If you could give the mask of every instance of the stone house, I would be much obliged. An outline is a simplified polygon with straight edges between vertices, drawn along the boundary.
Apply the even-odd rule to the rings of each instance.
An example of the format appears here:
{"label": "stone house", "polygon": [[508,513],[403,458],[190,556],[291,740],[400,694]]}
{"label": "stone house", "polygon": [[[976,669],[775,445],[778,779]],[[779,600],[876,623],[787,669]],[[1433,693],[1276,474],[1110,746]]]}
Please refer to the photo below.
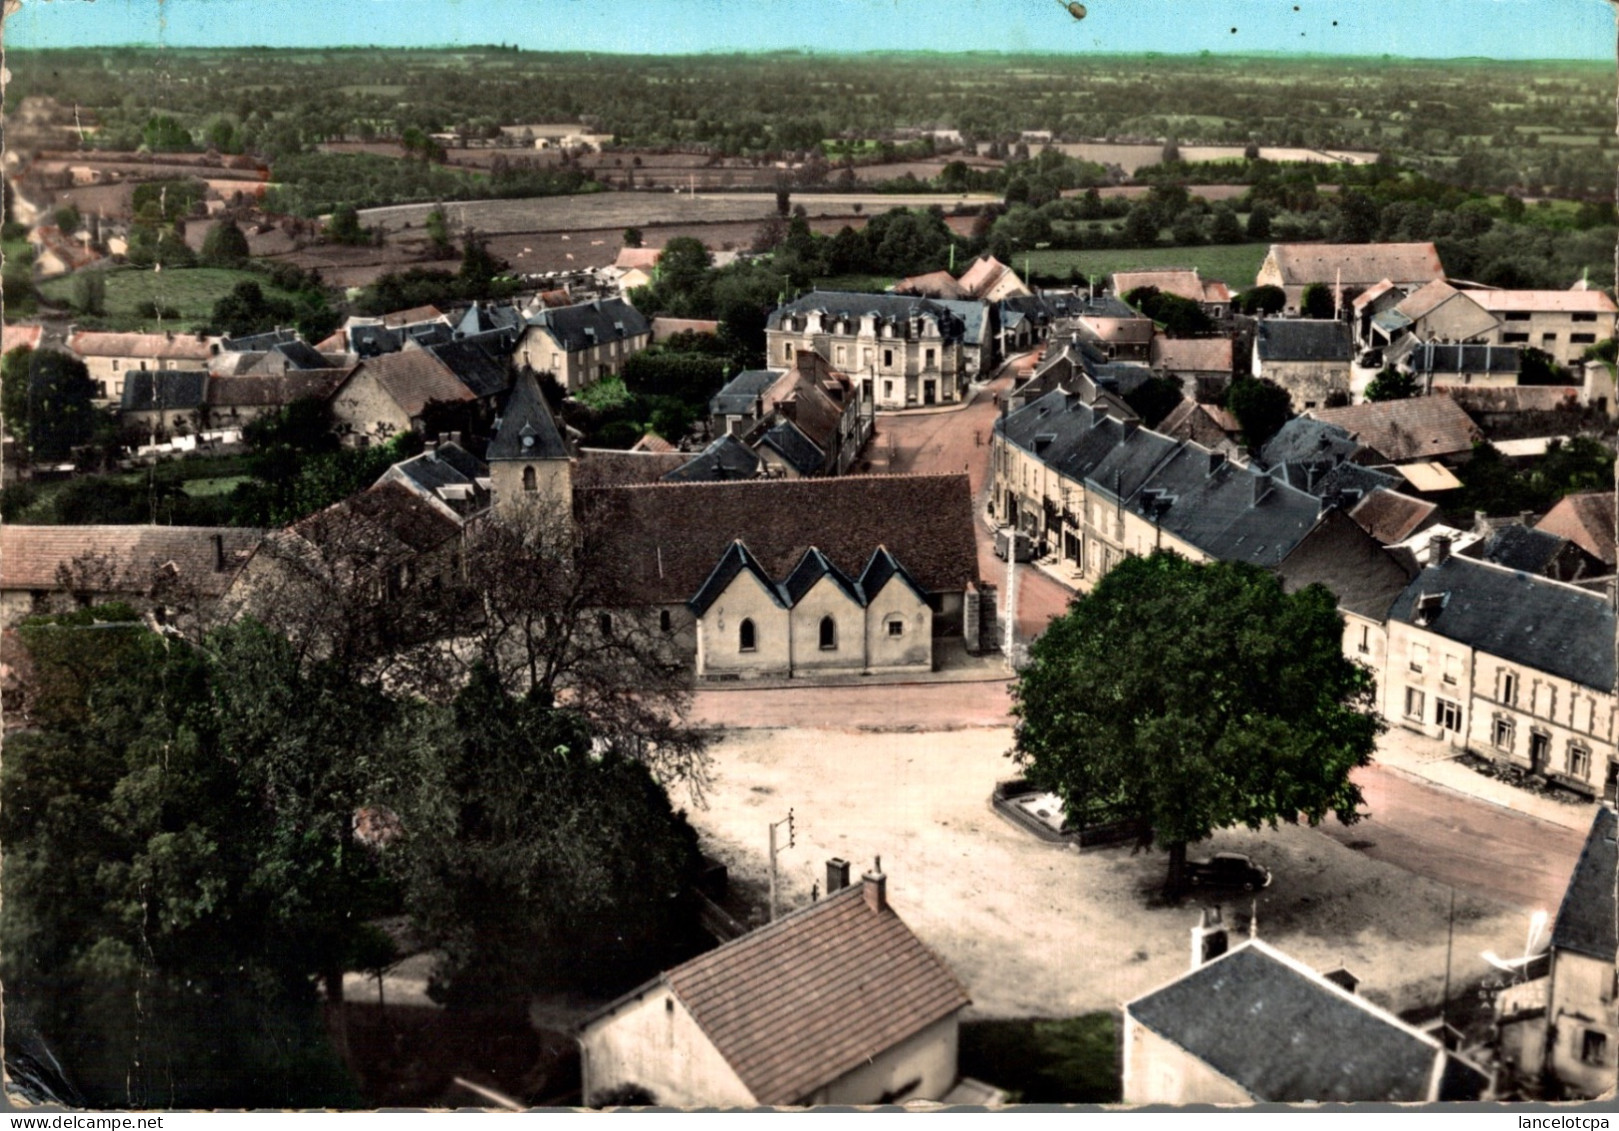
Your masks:
{"label": "stone house", "polygon": [[1619,940],[1615,927],[1615,883],[1619,857],[1619,816],[1607,805],[1596,808],[1588,835],[1559,907],[1550,942],[1549,967],[1546,976],[1504,988],[1497,999],[1496,1024],[1506,1068],[1514,1077],[1534,1084],[1549,1097],[1572,1099],[1599,1096],[1612,1091],[1619,1068],[1619,969],[1615,969]]}
{"label": "stone house", "polygon": [[1223,394],[1229,386],[1235,371],[1235,345],[1231,339],[1222,337],[1177,339],[1155,336],[1150,344],[1148,363],[1155,374],[1179,380],[1186,391],[1206,400]]}
{"label": "stone house", "polygon": [[662,974],[586,1019],[578,1028],[583,1092],[587,1102],[632,1085],[647,1091],[655,1104],[688,1107],[735,1107],[873,1104],[945,1099],[956,1082],[959,1016],[971,999],[949,968],[913,934],[888,902],[885,876],[876,868],[855,885],[834,889],[840,860],[830,863],[827,897]]}
{"label": "stone house", "polygon": [[1613,681],[1614,612],[1606,597],[1574,586],[1449,553],[1441,541],[1424,569],[1395,601],[1388,613],[1388,661],[1380,683],[1383,715],[1391,722],[1541,776],[1591,796],[1612,796],[1619,773],[1619,753],[1615,744]]}
{"label": "stone house", "polygon": [[1435,460],[1450,463],[1462,463],[1471,457],[1473,446],[1483,438],[1482,433],[1467,413],[1448,395],[1430,395],[1392,401],[1373,402],[1337,408],[1317,408],[1311,413],[1317,420],[1341,427],[1360,443],[1389,463],[1400,464]]}
{"label": "stone house", "polygon": [[1481,289],[1467,292],[1470,298],[1498,321],[1485,339],[1496,344],[1530,346],[1548,354],[1560,365],[1571,366],[1577,363],[1586,349],[1600,341],[1614,337],[1619,308],[1603,290],[1577,287],[1566,291]]}
{"label": "stone house", "polygon": [[1152,343],[1157,333],[1152,320],[1114,296],[1076,295],[1072,307],[1072,325],[1083,340],[1091,342],[1110,360],[1146,362],[1150,359]]}
{"label": "stone house", "polygon": [[312,398],[326,401],[354,370],[350,368],[292,371],[283,376],[214,376],[207,382],[206,427],[235,429],[243,427],[254,420],[274,413],[298,400]]}
{"label": "stone house", "polygon": [[203,369],[218,349],[217,341],[204,335],[128,333],[80,330],[70,330],[66,340],[67,350],[85,364],[92,380],[98,383],[101,398],[114,404],[122,404],[124,378],[128,373],[149,370]]}
{"label": "stone house", "polygon": [[[1367,308],[1356,302],[1357,327],[1361,344],[1373,348],[1389,347],[1408,339],[1419,342],[1463,343],[1483,340],[1498,324],[1498,320],[1475,301],[1472,292],[1459,290],[1443,279],[1435,279],[1383,309]],[[1398,290],[1391,290],[1390,297],[1398,297]]]}
{"label": "stone house", "polygon": [[205,370],[136,370],[124,379],[118,422],[124,429],[138,432],[154,443],[166,441],[172,436],[194,435],[205,428],[209,375]]}
{"label": "stone house", "polygon": [[610,298],[545,310],[529,315],[511,355],[513,364],[552,374],[570,394],[606,377],[618,374],[629,356],[646,348],[651,342],[651,325],[638,310],[622,299]]}
{"label": "stone house", "polygon": [[1326,244],[1272,244],[1256,275],[1256,286],[1277,286],[1285,292],[1288,312],[1298,312],[1304,291],[1314,283],[1339,291],[1341,304],[1384,281],[1406,293],[1435,280],[1444,279],[1445,272],[1434,243],[1416,243]]}
{"label": "stone house", "polygon": [[1191,970],[1165,985],[1123,1005],[1123,1099],[1128,1104],[1401,1103],[1480,1100],[1490,1092],[1490,1077],[1481,1069],[1446,1050],[1442,1043],[1356,993],[1357,981],[1344,970],[1327,977],[1258,939],[1251,938],[1206,960],[1195,951]]}
{"label": "stone house", "polygon": [[860,397],[861,386],[830,366],[819,354],[800,350],[789,369],[743,371],[710,400],[710,430],[715,436],[731,434],[751,447],[779,473],[796,476],[846,473],[869,437],[874,422]]}
{"label": "stone house", "polygon": [[1335,395],[1346,403],[1351,394],[1351,370],[1354,354],[1349,325],[1330,319],[1263,319],[1256,325],[1251,372],[1255,378],[1271,380],[1289,393],[1294,411],[1301,412],[1327,407]]}
{"label": "stone house", "polygon": [[1589,492],[1565,496],[1536,523],[1536,529],[1567,539],[1593,558],[1602,562],[1611,573],[1616,563],[1615,538],[1615,497],[1613,492]]}
{"label": "stone house", "polygon": [[29,526],[8,523],[0,526],[0,628],[10,629],[27,617],[113,600],[129,602],[140,611],[167,617],[167,611],[215,601],[224,595],[249,554],[265,535],[262,530],[243,528],[213,528],[152,525]]}
{"label": "stone house", "polygon": [[1032,293],[1027,285],[1012,268],[990,255],[985,254],[978,257],[957,280],[964,297],[992,304],[1008,298],[1028,295]]}
{"label": "stone house", "polygon": [[330,395],[333,416],[347,443],[365,446],[374,442],[385,442],[397,434],[419,428],[430,405],[472,406],[480,399],[441,361],[426,349],[412,349],[378,355],[361,361]]}
{"label": "stone house", "polygon": [[895,295],[815,291],[777,308],[769,317],[766,330],[768,362],[785,366],[793,365],[801,350],[817,353],[840,372],[847,373],[861,383],[860,399],[884,410],[955,403],[963,397],[973,373],[966,352],[967,321],[944,301]]}

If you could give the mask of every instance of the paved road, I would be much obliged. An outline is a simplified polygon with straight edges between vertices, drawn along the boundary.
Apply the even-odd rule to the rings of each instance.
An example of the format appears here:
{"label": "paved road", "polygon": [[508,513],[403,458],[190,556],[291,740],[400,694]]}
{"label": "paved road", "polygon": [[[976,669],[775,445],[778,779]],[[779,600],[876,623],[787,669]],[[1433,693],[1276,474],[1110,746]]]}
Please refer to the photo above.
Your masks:
{"label": "paved road", "polygon": [[[1561,826],[1438,786],[1401,771],[1375,765],[1356,774],[1365,796],[1365,818],[1353,826],[1325,823],[1319,833],[1380,861],[1461,890],[1531,909],[1556,910],[1583,842],[1583,831]],[[770,690],[706,690],[696,693],[694,721],[732,727],[927,730],[1010,726],[1007,683],[990,682],[794,688]]]}
{"label": "paved road", "polygon": [[[1012,380],[1006,370],[1017,358],[1003,366],[998,376],[979,390],[966,408],[952,411],[879,415],[876,434],[866,452],[873,473],[932,474],[968,471],[974,494],[980,576],[1004,598],[1007,566],[993,554],[993,536],[981,518],[985,513],[991,430],[999,410],[997,402],[1011,387]],[[1019,639],[1026,642],[1039,634],[1051,618],[1065,611],[1072,591],[1036,569],[1020,566],[1017,583]]]}

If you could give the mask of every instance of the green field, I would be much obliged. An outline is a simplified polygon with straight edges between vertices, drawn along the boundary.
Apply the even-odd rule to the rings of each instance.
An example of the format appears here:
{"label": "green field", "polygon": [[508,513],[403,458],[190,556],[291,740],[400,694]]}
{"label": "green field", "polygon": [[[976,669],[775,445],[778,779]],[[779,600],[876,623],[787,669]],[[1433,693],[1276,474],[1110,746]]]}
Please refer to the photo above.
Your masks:
{"label": "green field", "polygon": [[[198,267],[157,272],[143,269],[123,268],[106,270],[106,314],[102,319],[82,318],[79,323],[87,327],[99,324],[102,328],[131,331],[180,330],[207,323],[216,302],[241,281],[258,281],[267,296],[290,297],[287,293],[269,285],[263,276],[247,270]],[[71,306],[74,298],[74,276],[65,276],[42,283],[39,289],[48,299]],[[160,326],[157,320],[137,318],[134,308],[145,300],[179,310],[179,320],[168,319]]]}
{"label": "green field", "polygon": [[885,291],[898,281],[898,277],[881,275],[852,274],[848,275],[818,278],[814,282],[814,288],[822,291],[877,292]]}
{"label": "green field", "polygon": [[[1064,277],[1076,269],[1090,279],[1133,268],[1196,267],[1204,277],[1224,281],[1235,291],[1250,288],[1269,248],[1264,242],[1247,244],[1165,248],[1079,250],[1041,250],[1027,254],[1029,265],[1035,273]],[[1014,266],[1021,271],[1026,257],[1020,254]]]}

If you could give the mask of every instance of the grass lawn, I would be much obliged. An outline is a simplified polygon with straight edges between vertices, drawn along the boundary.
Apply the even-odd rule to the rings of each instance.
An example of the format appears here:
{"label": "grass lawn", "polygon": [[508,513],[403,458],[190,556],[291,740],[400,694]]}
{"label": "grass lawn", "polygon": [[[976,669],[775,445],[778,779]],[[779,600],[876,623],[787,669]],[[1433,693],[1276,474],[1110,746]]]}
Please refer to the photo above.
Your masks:
{"label": "grass lawn", "polygon": [[249,480],[249,475],[228,476],[188,480],[185,484],[185,493],[194,498],[229,494],[236,486]]}
{"label": "grass lawn", "polygon": [[1099,1012],[1062,1020],[1034,1019],[965,1021],[960,1025],[959,1066],[960,1073],[1008,1091],[1010,1103],[1117,1103],[1122,1097],[1118,1041],[1119,1021],[1112,1012]]}
{"label": "grass lawn", "polygon": [[883,292],[898,281],[898,277],[880,275],[850,274],[814,279],[814,289],[825,291],[866,292]]}
{"label": "grass lawn", "polygon": [[[1269,248],[1265,242],[1232,245],[1210,245],[1194,247],[1082,250],[1039,250],[1028,254],[1029,264],[1036,273],[1065,277],[1075,268],[1091,279],[1134,268],[1197,267],[1204,277],[1225,281],[1235,292],[1250,288]],[[1022,270],[1024,255],[1018,255],[1016,266]]]}
{"label": "grass lawn", "polygon": [[[180,311],[180,320],[167,319],[161,328],[167,330],[187,330],[207,322],[216,302],[240,282],[250,280],[258,282],[267,296],[290,297],[286,292],[269,285],[264,276],[247,270],[199,267],[156,271],[133,268],[119,268],[106,271],[106,316],[101,320],[107,328],[130,331],[154,331],[160,328],[157,320],[137,318],[134,307],[144,301],[153,301]],[[39,290],[49,299],[70,305],[73,300],[73,276],[69,275],[42,283]],[[89,325],[94,320],[85,318],[82,324]]]}

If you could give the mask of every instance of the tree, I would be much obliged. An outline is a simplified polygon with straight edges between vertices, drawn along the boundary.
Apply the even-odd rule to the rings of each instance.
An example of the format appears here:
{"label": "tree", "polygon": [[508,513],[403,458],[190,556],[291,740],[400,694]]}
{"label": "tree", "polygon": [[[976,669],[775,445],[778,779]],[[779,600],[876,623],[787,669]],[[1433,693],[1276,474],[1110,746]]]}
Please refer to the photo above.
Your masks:
{"label": "tree", "polygon": [[1251,241],[1261,242],[1268,241],[1271,237],[1272,212],[1268,206],[1262,203],[1256,203],[1250,212],[1246,225],[1246,237]]}
{"label": "tree", "polygon": [[22,442],[30,458],[47,461],[67,460],[74,449],[91,441],[96,431],[99,413],[93,402],[100,391],[83,362],[61,351],[19,347],[6,354],[0,376],[3,392],[0,396],[7,431]]}
{"label": "tree", "polygon": [[1242,377],[1232,382],[1227,392],[1225,407],[1234,415],[1242,426],[1246,445],[1250,453],[1257,453],[1292,415],[1291,399],[1286,391],[1270,380]]}
{"label": "tree", "polygon": [[1261,285],[1238,294],[1233,301],[1233,307],[1242,313],[1254,316],[1266,316],[1279,313],[1286,307],[1286,293],[1282,288],[1272,285]]}
{"label": "tree", "polygon": [[214,225],[204,239],[200,255],[201,262],[206,266],[239,267],[249,259],[251,253],[247,239],[233,217],[226,216]]}
{"label": "tree", "polygon": [[1403,371],[1392,365],[1385,365],[1366,387],[1365,399],[1372,402],[1408,399],[1417,395],[1419,391],[1417,380],[1413,374]]}
{"label": "tree", "polygon": [[73,280],[74,305],[81,313],[94,316],[104,315],[106,311],[106,277],[104,272],[91,269],[76,273]]}
{"label": "tree", "polygon": [[625,248],[642,248],[644,240],[642,231],[638,228],[633,226],[625,229],[622,235],[622,243]]}
{"label": "tree", "polygon": [[1033,784],[1059,794],[1071,819],[1084,822],[1100,813],[1142,821],[1145,840],[1168,848],[1167,890],[1180,891],[1186,847],[1225,827],[1274,828],[1281,822],[1318,824],[1331,814],[1347,825],[1357,820],[1362,796],[1349,774],[1369,762],[1382,726],[1374,711],[1373,674],[1342,654],[1343,621],[1332,593],[1317,584],[1288,596],[1273,573],[1242,562],[1194,564],[1170,552],[1122,561],[1040,635],[1014,688],[1015,754]]}
{"label": "tree", "polygon": [[333,211],[324,229],[325,238],[331,242],[344,245],[364,245],[372,242],[372,233],[360,226],[358,212],[352,205],[345,204],[340,206]]}
{"label": "tree", "polygon": [[1378,208],[1371,198],[1360,192],[1347,189],[1339,194],[1336,201],[1336,212],[1330,235],[1336,243],[1365,243],[1376,239],[1380,217]]}
{"label": "tree", "polygon": [[1155,209],[1145,202],[1139,202],[1131,207],[1125,218],[1121,233],[1127,245],[1140,247],[1153,246],[1157,241],[1159,230],[1158,216]]}
{"label": "tree", "polygon": [[1573,383],[1573,378],[1567,368],[1562,366],[1550,355],[1534,347],[1527,347],[1522,352],[1519,380],[1520,385],[1567,385]]}
{"label": "tree", "polygon": [[1168,337],[1189,337],[1214,331],[1214,323],[1198,303],[1180,296],[1162,292],[1153,286],[1135,288],[1124,296],[1125,301],[1162,325]]}
{"label": "tree", "polygon": [[210,318],[210,325],[222,334],[233,337],[240,337],[271,330],[288,323],[294,319],[296,311],[293,303],[280,298],[266,295],[257,280],[247,279],[235,285],[229,293],[217,300]]}
{"label": "tree", "polygon": [[1213,209],[1212,222],[1209,233],[1209,242],[1219,245],[1241,243],[1244,238],[1243,230],[1235,212],[1229,203],[1222,202]]}
{"label": "tree", "polygon": [[1312,283],[1305,287],[1301,297],[1300,310],[1302,317],[1313,319],[1332,319],[1336,312],[1336,303],[1332,289],[1323,283]]}
{"label": "tree", "polygon": [[1167,376],[1153,376],[1139,385],[1133,391],[1125,396],[1126,403],[1141,417],[1144,425],[1149,428],[1154,428],[1180,404],[1184,396],[1182,384],[1179,378]]}
{"label": "tree", "polygon": [[491,286],[496,277],[508,267],[507,263],[489,251],[487,240],[475,232],[468,232],[463,239],[463,255],[458,274],[464,297],[478,299],[489,297]]}

